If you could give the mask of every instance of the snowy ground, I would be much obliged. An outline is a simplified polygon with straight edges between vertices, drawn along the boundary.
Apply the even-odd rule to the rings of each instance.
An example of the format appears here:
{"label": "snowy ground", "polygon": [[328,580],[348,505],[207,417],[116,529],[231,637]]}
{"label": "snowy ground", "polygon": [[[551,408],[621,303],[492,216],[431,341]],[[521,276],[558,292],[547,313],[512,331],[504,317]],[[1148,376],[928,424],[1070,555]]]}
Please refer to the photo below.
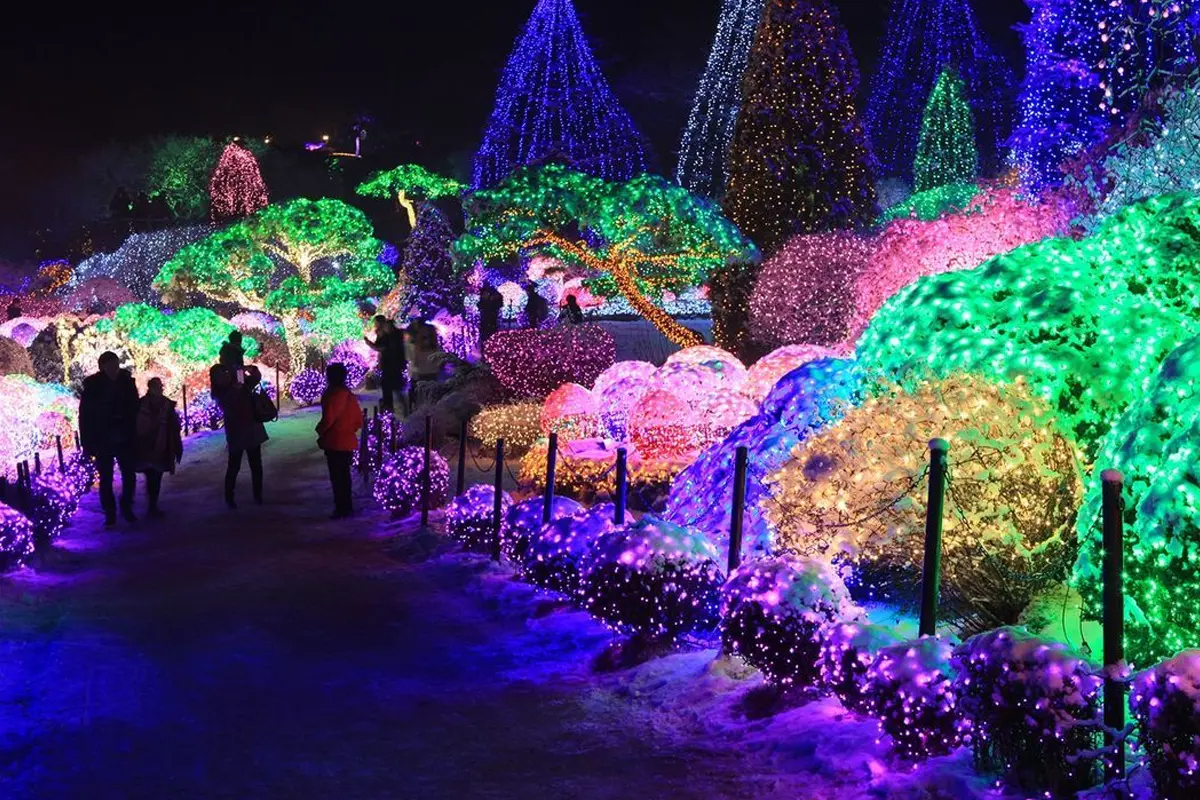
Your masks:
{"label": "snowy ground", "polygon": [[0,578],[0,798],[32,798],[956,798],[991,796],[964,752],[911,771],[892,762],[872,723],[846,714],[833,699],[775,703],[758,678],[705,649],[683,652],[616,673],[596,673],[592,661],[613,638],[584,614],[560,607],[484,560],[448,552],[445,541],[372,511],[349,523],[331,523],[323,460],[313,446],[311,410],[275,422],[266,452],[267,504],[254,508],[243,474],[242,508],[232,513],[221,504],[222,438],[217,434],[190,441],[182,470],[163,489],[167,520],[103,531],[94,496],[44,568]]}

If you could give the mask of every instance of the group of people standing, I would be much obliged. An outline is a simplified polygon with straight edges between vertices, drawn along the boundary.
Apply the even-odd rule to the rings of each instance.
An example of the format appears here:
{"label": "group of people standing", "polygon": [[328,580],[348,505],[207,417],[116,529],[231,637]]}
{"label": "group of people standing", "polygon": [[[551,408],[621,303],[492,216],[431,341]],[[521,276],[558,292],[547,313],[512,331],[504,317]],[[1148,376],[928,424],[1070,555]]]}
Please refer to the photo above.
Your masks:
{"label": "group of people standing", "polygon": [[440,365],[435,355],[440,351],[436,327],[422,319],[415,319],[402,329],[384,315],[374,317],[375,340],[364,337],[364,341],[378,354],[378,365],[381,377],[381,408],[394,412],[397,395],[404,393],[406,377],[409,382],[408,389],[412,390],[419,384],[436,381],[440,373]]}

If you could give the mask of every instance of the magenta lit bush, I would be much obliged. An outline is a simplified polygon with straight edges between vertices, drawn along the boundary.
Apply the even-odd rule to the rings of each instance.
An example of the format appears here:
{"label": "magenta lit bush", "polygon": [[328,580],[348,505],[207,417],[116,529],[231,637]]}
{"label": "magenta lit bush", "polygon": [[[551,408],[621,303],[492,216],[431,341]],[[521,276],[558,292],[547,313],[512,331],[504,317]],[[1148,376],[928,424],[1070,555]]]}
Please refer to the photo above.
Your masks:
{"label": "magenta lit bush", "polygon": [[35,548],[43,548],[52,543],[69,523],[78,509],[79,496],[75,491],[74,486],[65,476],[53,473],[46,473],[32,477],[29,498],[26,514],[33,527]]}
{"label": "magenta lit bush", "polygon": [[[543,525],[544,498],[539,496],[513,505],[506,513],[501,533],[501,547],[504,558],[513,563],[519,565],[523,563],[530,539]],[[577,514],[583,511],[584,507],[576,501],[566,497],[556,496],[552,501],[550,519],[552,521]]]}
{"label": "magenta lit bush", "polygon": [[555,520],[539,529],[531,535],[522,565],[522,571],[526,579],[541,588],[556,592],[573,599],[579,599],[579,565],[588,557],[599,538],[616,528],[614,521],[615,507],[610,503],[602,503],[573,515]]}
{"label": "magenta lit bush", "polygon": [[[394,518],[406,517],[421,508],[424,464],[424,447],[405,447],[386,459],[374,481],[373,496],[380,506],[392,512]],[[430,459],[430,509],[439,508],[446,503],[449,484],[449,468],[445,459],[434,450]]]}
{"label": "magenta lit bush", "polygon": [[825,629],[822,638],[820,660],[821,684],[838,698],[846,709],[859,713],[868,713],[868,707],[863,692],[869,668],[880,651],[898,643],[899,639],[889,628],[860,621],[834,623]]}
{"label": "magenta lit bush", "polygon": [[[490,555],[495,534],[493,517],[494,511],[495,492],[493,486],[482,484],[470,487],[463,494],[451,500],[446,513],[446,532],[461,544],[466,551]],[[501,492],[501,521],[513,503],[507,492]]]}
{"label": "magenta lit bush", "polygon": [[1101,718],[1103,679],[1098,669],[1060,642],[1039,639],[1018,628],[1003,627],[975,636],[956,648],[951,662],[955,671],[954,688],[962,715],[960,727],[964,743],[972,746],[978,765],[1001,773],[1012,786],[1053,797],[1070,797],[1095,783],[1099,763],[1094,754],[1101,742],[1097,723]]}
{"label": "magenta lit bush", "polygon": [[34,551],[34,528],[28,518],[10,506],[0,502],[0,573],[16,568]]}
{"label": "magenta lit bush", "polygon": [[290,381],[288,387],[288,394],[298,405],[303,406],[313,405],[320,399],[324,392],[326,385],[324,374],[316,369],[306,368],[297,373]]}
{"label": "magenta lit bush", "polygon": [[599,325],[586,324],[561,326],[546,330],[504,330],[491,335],[484,344],[484,357],[498,380],[507,390],[520,397],[544,398],[562,384],[569,382],[591,387],[599,375],[615,363],[616,345],[611,335]]}
{"label": "magenta lit bush", "polygon": [[1154,797],[1171,798],[1188,798],[1200,796],[1200,650],[1187,650],[1137,675],[1134,680],[1130,700],[1130,707],[1139,726],[1141,747],[1156,789]]}
{"label": "magenta lit bush", "polygon": [[580,591],[586,610],[618,632],[643,637],[673,639],[686,634],[713,631],[718,624],[720,591],[724,578],[718,566],[716,550],[701,531],[683,527],[648,515],[633,523],[619,527],[599,537],[580,566]]}
{"label": "magenta lit bush", "polygon": [[857,619],[864,613],[852,601],[841,579],[827,563],[784,554],[745,562],[735,571],[721,589],[721,636],[726,649],[740,656],[773,683],[785,686],[810,686],[816,684],[820,676],[821,645],[825,628],[838,621]]}
{"label": "magenta lit bush", "polygon": [[951,663],[952,647],[946,640],[935,637],[924,638],[883,648],[868,668],[863,689],[863,696],[868,713],[878,720],[881,731],[891,737],[895,753],[912,762],[947,754],[960,745],[959,725],[960,715],[954,690]]}

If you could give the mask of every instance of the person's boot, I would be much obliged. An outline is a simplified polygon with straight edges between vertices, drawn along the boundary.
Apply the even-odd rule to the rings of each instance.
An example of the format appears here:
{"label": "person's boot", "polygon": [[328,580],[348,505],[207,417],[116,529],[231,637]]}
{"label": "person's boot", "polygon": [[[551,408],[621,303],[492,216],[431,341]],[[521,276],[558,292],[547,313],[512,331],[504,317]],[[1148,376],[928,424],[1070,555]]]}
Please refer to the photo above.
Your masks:
{"label": "person's boot", "polygon": [[116,526],[117,522],[117,517],[115,512],[105,512],[105,520],[104,524],[106,528],[111,528]]}
{"label": "person's boot", "polygon": [[237,505],[234,498],[233,494],[227,492],[225,496],[225,503],[229,509],[237,509]]}
{"label": "person's boot", "polygon": [[123,506],[121,509],[121,515],[125,521],[132,524],[137,522],[138,520],[131,506]]}

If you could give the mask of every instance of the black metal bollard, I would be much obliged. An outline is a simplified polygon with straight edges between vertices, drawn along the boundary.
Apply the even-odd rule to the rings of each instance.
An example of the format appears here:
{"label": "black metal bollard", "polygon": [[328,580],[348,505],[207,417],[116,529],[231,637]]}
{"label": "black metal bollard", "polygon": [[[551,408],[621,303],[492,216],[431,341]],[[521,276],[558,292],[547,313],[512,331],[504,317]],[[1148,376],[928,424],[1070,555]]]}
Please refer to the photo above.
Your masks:
{"label": "black metal bollard", "polygon": [[8,503],[8,495],[9,483],[7,474],[0,474],[0,502]]}
{"label": "black metal bollard", "polygon": [[543,526],[551,522],[552,511],[555,495],[555,487],[558,441],[558,433],[551,432],[549,438],[547,456],[547,469],[542,518]]}
{"label": "black metal bollard", "polygon": [[742,446],[736,449],[734,482],[732,503],[727,575],[731,575],[740,566],[744,521],[748,464],[748,447]]}
{"label": "black metal bollard", "polygon": [[18,509],[24,510],[27,505],[27,488],[23,465],[18,462],[17,467],[16,492],[17,504]]}
{"label": "black metal bollard", "polygon": [[64,452],[61,435],[56,435],[56,450],[59,467],[60,472],[65,470],[65,461]]}
{"label": "black metal bollard", "polygon": [[930,454],[929,483],[925,535],[919,632],[919,636],[934,636],[937,622],[940,579],[945,486],[949,443],[943,439],[934,439],[929,442]]}
{"label": "black metal bollard", "polygon": [[620,446],[617,450],[616,463],[616,482],[614,523],[618,525],[625,525],[627,498],[627,449]]}
{"label": "black metal bollard", "polygon": [[40,476],[42,473],[42,468],[39,451],[34,451],[34,474]]}
{"label": "black metal bollard", "polygon": [[464,417],[460,425],[458,453],[458,457],[456,491],[456,496],[461,496],[465,490],[467,449],[469,418]]}
{"label": "black metal bollard", "polygon": [[369,469],[368,461],[369,449],[368,443],[369,435],[369,420],[365,420],[360,432],[359,455],[359,470],[365,481],[367,477]]}
{"label": "black metal bollard", "polygon": [[384,461],[383,455],[384,451],[383,444],[383,421],[378,412],[378,407],[376,407],[376,412],[373,420],[373,424],[375,433],[375,463],[378,468],[382,468]]}
{"label": "black metal bollard", "polygon": [[501,524],[504,459],[504,438],[497,439],[494,485],[493,522],[492,560],[499,562],[501,558]]}
{"label": "black metal bollard", "polygon": [[189,435],[191,426],[189,421],[188,406],[188,396],[186,384],[185,384],[182,389],[183,424],[183,435],[185,436]]}
{"label": "black metal bollard", "polygon": [[1125,725],[1125,684],[1116,673],[1124,659],[1124,640],[1123,551],[1122,488],[1124,476],[1119,470],[1110,469],[1102,471],[1103,563],[1102,569],[1103,583],[1102,593],[1103,609],[1103,662],[1105,667],[1104,702],[1105,745],[1117,750],[1105,760],[1105,780],[1121,779],[1125,776],[1125,748],[1123,740],[1118,742],[1112,732],[1122,730]]}
{"label": "black metal bollard", "polygon": [[422,485],[421,524],[425,528],[428,524],[430,505],[431,481],[431,455],[433,438],[432,415],[425,416],[424,462],[423,460]]}
{"label": "black metal bollard", "polygon": [[[283,397],[280,388],[280,369],[277,364],[273,372],[275,372],[274,379],[276,394],[276,403],[278,407],[282,406]],[[275,421],[278,421],[279,417],[277,416]]]}
{"label": "black metal bollard", "polygon": [[74,437],[76,449],[82,449],[80,433],[77,430],[74,434]]}

